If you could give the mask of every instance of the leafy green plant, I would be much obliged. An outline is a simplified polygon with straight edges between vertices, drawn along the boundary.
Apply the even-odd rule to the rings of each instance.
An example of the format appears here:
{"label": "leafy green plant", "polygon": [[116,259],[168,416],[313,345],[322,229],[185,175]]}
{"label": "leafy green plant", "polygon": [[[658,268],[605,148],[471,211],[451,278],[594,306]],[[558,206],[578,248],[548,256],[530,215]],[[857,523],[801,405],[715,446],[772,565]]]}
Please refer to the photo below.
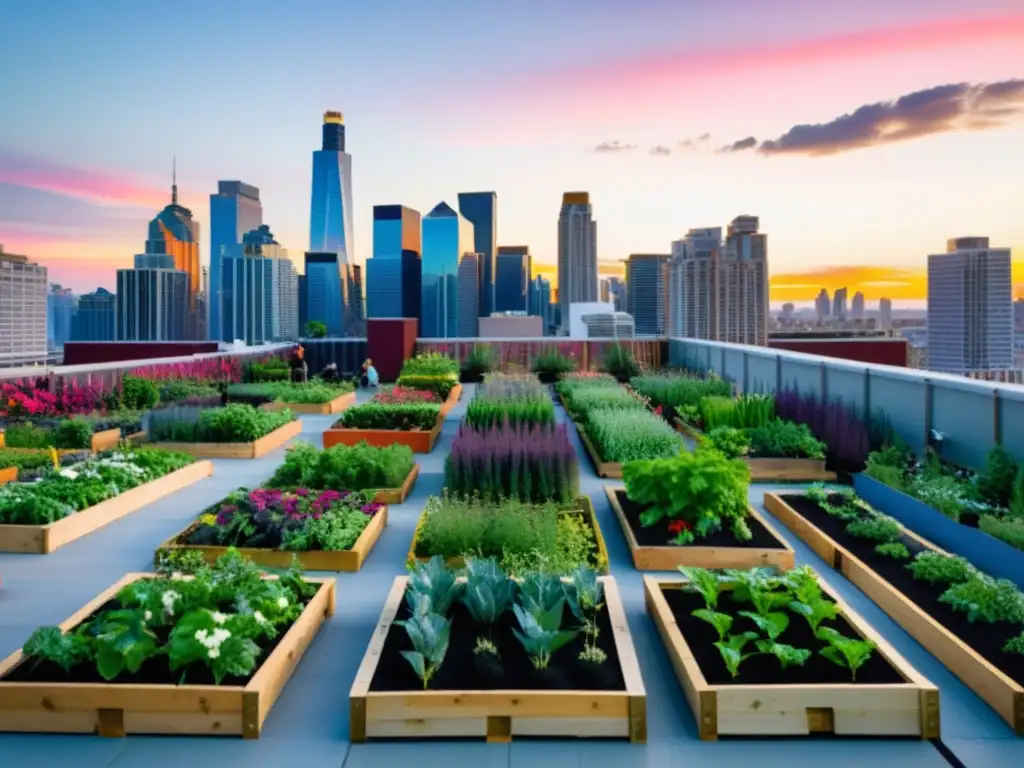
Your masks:
{"label": "leafy green plant", "polygon": [[307,338],[324,338],[327,336],[328,330],[327,326],[323,322],[315,320],[311,320],[306,322],[303,328],[303,335]]}
{"label": "leafy green plant", "polygon": [[729,458],[740,458],[747,455],[750,449],[750,441],[745,431],[730,427],[717,427],[709,433],[708,438],[713,446]]}
{"label": "leafy green plant", "polygon": [[769,569],[755,568],[748,570],[740,570],[730,569],[725,571],[725,576],[733,585],[731,596],[733,601],[741,603],[751,602],[758,616],[770,620],[776,613],[776,609],[786,607],[791,601],[790,591],[780,592],[776,589],[784,584]]}
{"label": "leafy green plant", "polygon": [[802,458],[820,460],[825,459],[825,444],[815,438],[806,424],[798,424],[794,422],[777,419],[762,426],[746,429],[745,433],[750,446],[750,452],[760,457],[785,458]]}
{"label": "leafy green plant", "polygon": [[773,655],[784,669],[794,666],[803,666],[811,655],[811,650],[798,648],[790,645],[777,643],[771,640],[765,640],[759,639],[754,643],[760,653]]}
{"label": "leafy green plant", "polygon": [[871,640],[848,638],[832,628],[824,627],[818,630],[817,636],[828,643],[828,646],[819,651],[821,655],[833,663],[850,671],[852,680],[856,681],[856,671],[869,660],[876,646]]}
{"label": "leafy green plant", "polygon": [[91,650],[86,637],[80,632],[64,633],[59,627],[49,626],[36,629],[24,644],[22,651],[26,657],[32,657],[36,665],[43,660],[56,664],[67,672],[77,665],[91,658]]}
{"label": "leafy green plant", "polygon": [[939,601],[951,605],[953,610],[966,613],[968,622],[973,623],[979,620],[984,623],[1006,622],[1020,624],[1024,624],[1024,596],[1013,581],[1005,579],[995,579],[985,574],[975,572],[966,580],[951,586],[940,596]]}
{"label": "leafy green plant", "polygon": [[986,533],[1020,550],[1024,550],[1024,518],[1010,515],[999,517],[992,515],[981,515],[979,522],[979,528]]}
{"label": "leafy green plant", "polygon": [[461,375],[465,381],[478,381],[486,374],[495,369],[497,357],[492,347],[486,344],[476,343],[461,364]]}
{"label": "leafy green plant", "polygon": [[704,537],[728,524],[737,540],[749,540],[752,536],[744,521],[749,513],[747,492],[751,472],[745,462],[727,458],[716,450],[700,446],[694,452],[681,452],[674,457],[640,460],[623,464],[623,478],[628,499],[644,507],[640,522],[645,526],[653,525],[666,518],[682,520],[692,525],[694,537]]}
{"label": "leafy green plant", "polygon": [[366,403],[349,408],[343,412],[333,428],[377,430],[416,431],[431,431],[435,426],[440,416],[440,406],[429,404],[394,404]]}
{"label": "leafy green plant", "polygon": [[848,523],[845,529],[850,535],[875,541],[888,543],[898,541],[902,535],[902,528],[898,522],[892,518],[879,514],[874,514]]}
{"label": "leafy green plant", "polygon": [[1005,508],[1009,506],[1014,493],[1014,484],[1018,471],[1018,465],[1012,454],[1000,445],[996,445],[987,453],[985,469],[977,476],[977,488],[983,499],[995,506]]}
{"label": "leafy green plant", "polygon": [[625,383],[634,377],[640,374],[640,366],[629,347],[616,343],[605,352],[602,361],[602,370],[612,375],[620,382]]}
{"label": "leafy green plant", "polygon": [[518,603],[513,605],[513,611],[519,625],[519,629],[513,629],[513,634],[523,647],[537,670],[547,670],[552,655],[575,638],[578,632],[561,629],[562,617],[566,598],[562,597],[548,609],[536,602],[530,602],[526,609]]}
{"label": "leafy green plant", "polygon": [[[472,558],[466,561],[466,584],[460,598],[475,620],[490,627],[509,606],[514,598],[514,584],[500,568],[493,558],[482,559]],[[478,651],[483,650],[497,654],[497,650],[489,636],[487,644],[478,643]]]}
{"label": "leafy green plant", "polygon": [[687,579],[686,590],[698,592],[702,597],[708,610],[712,611],[717,608],[719,596],[725,584],[716,572],[701,568],[680,566],[678,570]]}
{"label": "leafy green plant", "polygon": [[[1010,514],[1018,521],[1024,521],[1024,464],[1019,468],[1015,478],[1009,508]],[[1016,545],[1023,550],[1024,546]],[[1024,541],[1024,536],[1022,536],[1022,541]]]}
{"label": "leafy green plant", "polygon": [[705,609],[697,609],[691,613],[692,616],[705,622],[711,625],[716,629],[720,641],[724,642],[727,635],[734,621],[733,617],[727,614]]}
{"label": "leafy green plant", "polygon": [[1002,651],[1006,653],[1012,653],[1024,655],[1024,630],[1022,633],[1012,638],[1003,645]]}
{"label": "leafy green plant", "polygon": [[746,394],[735,398],[716,396],[703,398],[699,404],[703,429],[709,432],[719,427],[731,427],[741,429],[763,427],[775,419],[775,405],[773,396],[760,394]]}
{"label": "leafy green plant", "polygon": [[411,595],[422,595],[429,597],[434,611],[446,617],[455,601],[462,593],[464,585],[457,581],[456,575],[446,567],[444,560],[440,556],[436,556],[424,563],[417,563],[411,571],[409,576],[407,597]]}
{"label": "leafy green plant", "polygon": [[932,551],[923,551],[916,556],[913,561],[906,566],[913,573],[913,578],[935,584],[958,584],[966,581],[976,572],[974,568],[965,558]]}
{"label": "leafy green plant", "polygon": [[124,407],[131,409],[143,410],[154,407],[160,401],[160,393],[156,385],[152,380],[129,375],[125,375],[122,379],[121,386],[121,401]]}
{"label": "leafy green plant", "polygon": [[877,545],[873,550],[879,554],[898,560],[906,560],[910,558],[910,550],[901,542],[888,542]]}
{"label": "leafy green plant", "polygon": [[743,653],[744,649],[750,641],[759,639],[757,633],[750,631],[729,636],[726,640],[714,643],[720,654],[729,672],[733,678],[738,677],[741,663],[760,652]]}
{"label": "leafy green plant", "polygon": [[599,632],[597,616],[604,603],[604,592],[603,585],[595,571],[587,566],[580,566],[570,575],[571,583],[567,590],[569,607],[578,620],[582,622],[585,639],[584,647],[578,656],[581,660],[599,664],[606,661],[607,655],[596,643]]}
{"label": "leafy green plant", "polygon": [[459,363],[451,357],[437,352],[428,352],[419,354],[405,361],[400,372],[402,376],[438,376],[453,379],[457,377],[459,372]]}
{"label": "leafy green plant", "polygon": [[352,446],[336,445],[322,451],[308,443],[299,441],[286,451],[285,459],[267,483],[267,487],[278,488],[304,487],[309,488],[342,489],[351,491],[400,488],[415,465],[413,453],[409,447],[395,443],[384,447],[371,446],[364,441]]}
{"label": "leafy green plant", "polygon": [[451,623],[449,619],[436,613],[414,613],[410,619],[395,622],[405,630],[413,646],[413,651],[402,650],[401,654],[408,662],[422,682],[425,691],[428,687],[430,681],[443,663],[449,646]]}
{"label": "leafy green plant", "polygon": [[[783,612],[771,612],[764,614],[756,613],[748,611],[740,611],[739,615],[744,616],[752,621],[758,628],[762,632],[767,635],[769,640],[773,642],[789,627],[789,617]],[[789,596],[785,595],[787,601]]]}
{"label": "leafy green plant", "polygon": [[396,387],[432,392],[438,396],[442,402],[448,398],[452,391],[458,384],[458,374],[456,369],[456,373],[436,374],[412,374],[403,372],[396,381]]}
{"label": "leafy green plant", "polygon": [[294,420],[294,415],[288,409],[278,412],[266,412],[248,405],[235,403],[219,408],[209,408],[178,406],[150,413],[146,429],[151,441],[243,443],[257,440]]}
{"label": "leafy green plant", "polygon": [[558,380],[565,375],[575,371],[577,367],[576,361],[569,357],[562,355],[552,348],[541,352],[531,363],[531,371],[535,373],[544,381],[552,382]]}
{"label": "leafy green plant", "polygon": [[668,416],[677,415],[689,423],[696,423],[699,419],[699,403],[704,397],[717,396],[731,398],[732,388],[730,384],[713,374],[703,377],[689,373],[649,373],[631,379],[630,386],[637,392],[648,399],[653,406],[662,408]]}
{"label": "leafy green plant", "polygon": [[822,622],[828,620],[834,620],[839,614],[839,608],[835,603],[819,595],[815,597],[807,597],[803,600],[798,599],[790,602],[788,606],[791,611],[803,617],[807,622],[812,631],[816,634]]}
{"label": "leafy green plant", "polygon": [[88,420],[82,417],[76,417],[60,421],[53,430],[53,446],[59,449],[87,449],[91,447],[93,432],[93,424]]}

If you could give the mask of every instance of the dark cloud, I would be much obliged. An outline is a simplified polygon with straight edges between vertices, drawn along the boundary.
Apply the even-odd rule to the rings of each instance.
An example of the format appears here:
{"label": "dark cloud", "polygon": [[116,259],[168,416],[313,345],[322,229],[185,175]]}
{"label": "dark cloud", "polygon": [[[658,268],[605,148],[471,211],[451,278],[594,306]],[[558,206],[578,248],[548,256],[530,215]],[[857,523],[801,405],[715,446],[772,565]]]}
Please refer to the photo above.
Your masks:
{"label": "dark cloud", "polygon": [[681,149],[688,149],[692,150],[701,149],[710,141],[711,137],[710,133],[704,133],[697,137],[684,139],[679,141],[678,144]]}
{"label": "dark cloud", "polygon": [[656,156],[667,156],[672,154],[672,150],[668,147],[663,145],[657,145],[649,149],[649,154]]}
{"label": "dark cloud", "polygon": [[893,101],[865,105],[828,123],[796,125],[777,139],[763,142],[758,146],[749,138],[721,151],[736,151],[756,148],[759,153],[767,155],[796,154],[811,156],[826,156],[859,149],[905,141],[952,131],[993,129],[1005,125],[1012,119],[1024,114],[1024,78],[988,84],[947,84],[905,95]]}
{"label": "dark cloud", "polygon": [[737,141],[729,145],[722,147],[718,150],[721,153],[732,153],[739,152],[751,149],[757,146],[758,143],[755,137],[747,137],[747,138]]}
{"label": "dark cloud", "polygon": [[637,145],[624,143],[618,140],[599,143],[591,150],[596,153],[612,153],[635,150]]}

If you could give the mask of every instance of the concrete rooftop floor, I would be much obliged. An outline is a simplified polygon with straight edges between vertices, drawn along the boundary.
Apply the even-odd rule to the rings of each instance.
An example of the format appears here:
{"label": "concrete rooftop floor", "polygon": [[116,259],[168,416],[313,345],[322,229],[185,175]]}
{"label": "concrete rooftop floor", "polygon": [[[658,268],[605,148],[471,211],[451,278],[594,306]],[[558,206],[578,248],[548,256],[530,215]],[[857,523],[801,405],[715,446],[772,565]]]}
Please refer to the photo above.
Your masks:
{"label": "concrete rooftop floor", "polygon": [[[648,744],[567,740],[521,740],[505,745],[470,741],[348,742],[348,692],[394,577],[404,573],[404,558],[426,497],[442,490],[444,457],[473,388],[468,386],[461,403],[449,415],[441,440],[430,455],[417,455],[422,472],[408,503],[390,508],[388,527],[358,574],[338,574],[337,614],[322,629],[270,713],[259,741],[211,737],[129,737],[122,740],[85,736],[0,734],[0,766],[159,768],[185,765],[259,768],[300,761],[304,768],[363,768],[407,765],[428,768],[460,764],[469,768],[694,768],[757,765],[761,768],[808,766],[893,768],[963,765],[973,768],[1024,766],[1024,742],[990,709],[854,587],[827,566],[780,524],[778,530],[796,550],[798,562],[810,564],[920,672],[941,688],[942,742],[950,758],[929,742],[861,739],[753,739],[700,742],[694,721],[653,624],[645,612],[641,573],[634,569],[599,480],[579,446],[582,492],[592,497],[609,550],[612,571],[622,592],[647,691]],[[17,649],[38,625],[59,623],[127,572],[151,570],[153,550],[208,505],[240,485],[255,486],[269,477],[283,458],[283,449],[258,460],[216,460],[215,475],[47,555],[0,554],[0,659]],[[335,417],[303,416],[303,438],[320,446],[320,434]],[[760,507],[767,485],[751,488],[751,502]]]}

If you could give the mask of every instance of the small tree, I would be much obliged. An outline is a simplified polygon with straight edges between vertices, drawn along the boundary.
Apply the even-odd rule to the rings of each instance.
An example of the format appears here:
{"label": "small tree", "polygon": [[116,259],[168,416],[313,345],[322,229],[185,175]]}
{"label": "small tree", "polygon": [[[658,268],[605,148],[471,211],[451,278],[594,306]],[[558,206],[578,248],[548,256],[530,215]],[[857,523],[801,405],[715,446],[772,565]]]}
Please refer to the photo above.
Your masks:
{"label": "small tree", "polygon": [[314,320],[309,320],[304,327],[304,334],[306,338],[326,338],[328,329],[326,325],[322,322]]}

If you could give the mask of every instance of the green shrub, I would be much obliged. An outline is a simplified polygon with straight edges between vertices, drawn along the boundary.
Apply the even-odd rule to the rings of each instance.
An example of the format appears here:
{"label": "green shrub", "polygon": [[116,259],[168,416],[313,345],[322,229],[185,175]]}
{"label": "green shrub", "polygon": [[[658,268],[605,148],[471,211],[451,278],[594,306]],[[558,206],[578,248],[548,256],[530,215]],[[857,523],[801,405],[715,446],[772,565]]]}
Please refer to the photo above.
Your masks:
{"label": "green shrub", "polygon": [[647,398],[653,407],[662,407],[668,417],[679,414],[680,409],[687,407],[698,408],[702,399],[715,396],[731,398],[732,388],[729,383],[713,375],[706,378],[698,378],[689,374],[672,374],[661,373],[641,375],[630,380],[630,386],[641,395]]}
{"label": "green shrub", "polygon": [[1000,517],[992,515],[982,515],[979,520],[979,527],[986,533],[1024,552],[1024,519],[1010,516]]}
{"label": "green shrub", "polygon": [[602,360],[602,370],[610,374],[620,382],[625,383],[640,374],[641,370],[630,348],[620,344],[615,344],[606,351]]}
{"label": "green shrub", "polygon": [[451,357],[435,352],[429,352],[424,354],[419,354],[405,361],[399,376],[446,376],[452,378],[457,378],[459,371],[459,363]]}
{"label": "green shrub", "polygon": [[1005,508],[1009,507],[1014,491],[1014,482],[1018,472],[1018,466],[1013,456],[1003,446],[997,445],[992,448],[987,455],[985,469],[977,476],[977,487],[982,498],[990,504],[999,507]]}
{"label": "green shrub", "polygon": [[556,381],[576,370],[576,361],[569,357],[562,355],[553,349],[543,351],[532,361],[531,370],[546,381]]}
{"label": "green shrub", "polygon": [[496,356],[492,347],[485,344],[475,344],[461,364],[461,374],[468,379],[477,380],[494,370],[496,363]]}
{"label": "green shrub", "polygon": [[160,393],[155,383],[148,379],[127,375],[122,378],[121,393],[122,404],[125,408],[137,410],[145,410],[153,407],[160,401]]}
{"label": "green shrub", "polygon": [[889,446],[879,451],[873,452],[869,454],[865,470],[865,474],[881,483],[898,490],[904,491],[907,484],[905,473],[905,458],[895,447]]}
{"label": "green shrub", "polygon": [[291,374],[288,362],[284,358],[273,357],[263,361],[248,362],[244,368],[243,377],[245,381],[252,382],[287,381],[291,379]]}
{"label": "green shrub", "polygon": [[325,404],[341,395],[354,390],[354,385],[347,381],[331,384],[318,381],[311,381],[306,383],[276,382],[232,384],[227,387],[228,400],[237,400],[254,404],[273,401],[300,404]]}
{"label": "green shrub", "polygon": [[457,374],[407,374],[403,373],[396,382],[396,386],[416,390],[429,391],[434,393],[443,401],[447,399],[458,382]]}
{"label": "green shrub", "polygon": [[52,431],[29,423],[6,425],[5,430],[5,443],[8,448],[26,448],[41,449],[53,446]]}
{"label": "green shrub", "polygon": [[1024,464],[1019,469],[1015,478],[1013,491],[1010,502],[1009,511],[1012,516],[1024,521]]}
{"label": "green shrub", "polygon": [[291,411],[269,412],[259,410],[249,405],[235,403],[219,408],[205,408],[189,406],[178,406],[150,413],[147,430],[151,441],[244,443],[255,441],[292,421],[294,417]]}
{"label": "green shrub", "polygon": [[286,452],[285,460],[265,486],[272,488],[301,487],[319,489],[358,491],[376,489],[391,489],[401,487],[415,464],[412,450],[407,446],[396,444],[379,448],[362,441],[354,446],[336,445],[322,451],[307,442],[298,442]]}
{"label": "green shrub", "polygon": [[335,424],[335,428],[410,431],[416,430],[429,431],[433,429],[440,416],[440,406],[428,404],[391,404],[367,403],[352,407],[343,412]]}
{"label": "green shrub", "polygon": [[191,398],[214,397],[220,395],[220,390],[215,386],[189,380],[173,380],[160,383],[159,390],[159,402],[170,403]]}
{"label": "green shrub", "polygon": [[20,471],[53,468],[53,457],[48,449],[23,449],[13,450],[5,448],[0,448],[0,469],[11,467],[17,467]]}
{"label": "green shrub", "polygon": [[59,449],[90,449],[92,444],[93,425],[89,420],[80,417],[59,421],[52,433],[53,445]]}
{"label": "green shrub", "polygon": [[584,428],[601,461],[619,463],[637,460],[673,456],[683,448],[681,438],[667,422],[646,410],[624,409],[602,409],[589,412]]}
{"label": "green shrub", "polygon": [[752,455],[775,458],[802,458],[820,460],[825,458],[825,444],[815,438],[807,425],[783,420],[774,420],[763,426],[745,430]]}
{"label": "green shrub", "polygon": [[750,449],[750,440],[746,431],[729,427],[718,427],[707,434],[711,444],[729,458],[739,458],[747,455]]}

